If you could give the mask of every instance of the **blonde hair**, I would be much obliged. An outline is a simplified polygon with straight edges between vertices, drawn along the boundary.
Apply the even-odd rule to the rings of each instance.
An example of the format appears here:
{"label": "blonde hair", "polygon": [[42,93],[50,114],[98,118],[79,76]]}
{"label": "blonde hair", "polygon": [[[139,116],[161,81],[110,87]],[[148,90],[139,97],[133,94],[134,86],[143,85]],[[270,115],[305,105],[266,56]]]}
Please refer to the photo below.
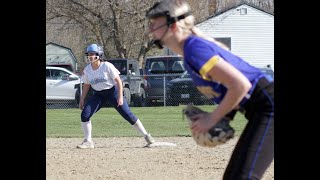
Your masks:
{"label": "blonde hair", "polygon": [[[220,42],[215,40],[215,39],[204,35],[204,34],[201,30],[194,26],[195,21],[195,17],[192,15],[188,15],[190,16],[186,16],[185,18],[178,21],[175,23],[184,31],[191,31],[191,33],[197,36],[215,43],[226,50],[230,50],[226,45]],[[191,8],[188,3],[184,0],[163,0],[163,3],[166,3],[167,7],[168,7],[169,13],[171,17],[176,17],[180,16],[189,12],[191,12]]]}

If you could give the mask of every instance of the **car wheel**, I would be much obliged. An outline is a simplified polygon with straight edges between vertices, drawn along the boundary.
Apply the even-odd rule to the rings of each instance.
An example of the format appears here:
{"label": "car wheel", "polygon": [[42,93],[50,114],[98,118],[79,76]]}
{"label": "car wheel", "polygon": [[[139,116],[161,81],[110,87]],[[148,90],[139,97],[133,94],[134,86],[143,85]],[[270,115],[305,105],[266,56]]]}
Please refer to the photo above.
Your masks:
{"label": "car wheel", "polygon": [[148,98],[146,98],[145,101],[145,105],[148,107],[152,106],[152,100]]}
{"label": "car wheel", "polygon": [[76,91],[75,96],[75,102],[77,106],[78,107],[79,107],[80,97],[80,92],[79,87]]}
{"label": "car wheel", "polygon": [[[78,87],[75,94],[75,104],[78,108],[79,107],[80,97],[81,99],[80,90]],[[85,102],[86,104],[87,99],[91,96],[93,95],[93,88],[92,90],[91,86],[86,96],[84,104]]]}
{"label": "car wheel", "polygon": [[131,97],[130,90],[127,88],[123,88],[123,95],[126,100],[128,104],[129,106],[131,101]]}
{"label": "car wheel", "polygon": [[179,102],[173,99],[169,98],[168,97],[166,105],[169,106],[178,106],[179,104]]}
{"label": "car wheel", "polygon": [[133,102],[134,104],[134,106],[139,107],[145,107],[146,105],[146,98],[145,91],[142,87],[140,93],[140,94],[134,98]]}

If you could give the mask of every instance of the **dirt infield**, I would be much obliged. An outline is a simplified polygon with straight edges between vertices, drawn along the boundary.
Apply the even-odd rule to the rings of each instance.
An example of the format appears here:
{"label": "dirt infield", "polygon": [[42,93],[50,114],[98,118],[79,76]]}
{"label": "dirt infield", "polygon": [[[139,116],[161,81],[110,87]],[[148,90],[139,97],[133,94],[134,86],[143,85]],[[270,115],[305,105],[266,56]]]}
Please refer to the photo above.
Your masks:
{"label": "dirt infield", "polygon": [[[76,146],[83,140],[78,138],[46,138],[46,180],[79,180],[83,179],[100,180],[112,179],[117,180],[208,180],[220,180],[236,142],[237,138],[232,139],[226,144],[213,148],[207,148],[201,147],[195,144],[191,137],[155,137],[156,141],[176,143],[178,147],[162,147],[144,148],[145,142],[143,138],[135,137],[123,137],[119,138],[94,138],[96,148],[92,149],[77,149]],[[272,163],[265,174],[262,180],[274,180],[274,163]]]}

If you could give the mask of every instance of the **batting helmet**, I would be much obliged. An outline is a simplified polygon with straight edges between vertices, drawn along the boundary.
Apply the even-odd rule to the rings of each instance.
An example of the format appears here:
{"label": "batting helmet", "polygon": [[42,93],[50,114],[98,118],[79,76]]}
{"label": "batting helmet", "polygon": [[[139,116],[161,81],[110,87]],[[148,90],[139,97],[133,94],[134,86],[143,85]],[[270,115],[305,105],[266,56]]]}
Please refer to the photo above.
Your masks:
{"label": "batting helmet", "polygon": [[91,53],[95,53],[99,56],[102,57],[103,55],[103,48],[100,46],[96,44],[91,44],[87,47],[85,55],[86,54]]}

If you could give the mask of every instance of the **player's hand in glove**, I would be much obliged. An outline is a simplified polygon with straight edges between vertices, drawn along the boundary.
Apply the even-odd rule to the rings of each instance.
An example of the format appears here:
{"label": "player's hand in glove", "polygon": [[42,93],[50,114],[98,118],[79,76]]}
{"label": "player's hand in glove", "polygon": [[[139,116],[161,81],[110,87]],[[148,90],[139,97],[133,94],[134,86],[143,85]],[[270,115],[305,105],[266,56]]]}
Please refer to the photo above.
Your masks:
{"label": "player's hand in glove", "polygon": [[192,131],[194,131],[200,133],[204,133],[208,131],[209,131],[210,128],[216,124],[212,121],[209,121],[211,113],[207,112],[203,112],[203,113],[196,114],[191,117],[190,118],[192,122],[192,126],[191,127]]}
{"label": "player's hand in glove", "polygon": [[225,143],[234,136],[234,129],[229,125],[230,119],[231,118],[224,118],[220,120],[217,124],[214,125],[206,119],[210,117],[210,113],[209,113],[198,108],[192,105],[188,105],[187,107],[183,109],[183,113],[184,115],[187,119],[189,123],[189,127],[192,128],[194,120],[195,121],[201,120],[201,123],[198,123],[203,127],[201,128],[197,129],[201,131],[196,131],[192,130],[192,136],[198,145],[208,147],[213,147]]}

